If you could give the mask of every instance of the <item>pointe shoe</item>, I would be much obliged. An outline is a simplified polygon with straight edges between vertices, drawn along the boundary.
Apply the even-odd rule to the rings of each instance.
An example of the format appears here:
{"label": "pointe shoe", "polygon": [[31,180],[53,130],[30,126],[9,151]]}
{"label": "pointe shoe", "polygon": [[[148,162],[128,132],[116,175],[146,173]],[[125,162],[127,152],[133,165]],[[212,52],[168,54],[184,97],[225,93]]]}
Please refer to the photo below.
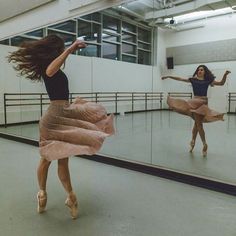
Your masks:
{"label": "pointe shoe", "polygon": [[43,213],[45,210],[47,202],[47,195],[46,191],[42,190],[40,190],[37,194],[38,205],[37,208],[38,213]]}
{"label": "pointe shoe", "polygon": [[206,142],[203,146],[202,152],[203,156],[204,157],[208,156],[207,155],[208,144],[207,146]]}
{"label": "pointe shoe", "polygon": [[195,145],[195,141],[193,139],[190,143],[190,148],[189,152],[192,153]]}
{"label": "pointe shoe", "polygon": [[65,202],[65,204],[70,210],[70,212],[72,219],[76,219],[78,216],[78,205],[75,194],[73,192],[71,195],[70,193]]}

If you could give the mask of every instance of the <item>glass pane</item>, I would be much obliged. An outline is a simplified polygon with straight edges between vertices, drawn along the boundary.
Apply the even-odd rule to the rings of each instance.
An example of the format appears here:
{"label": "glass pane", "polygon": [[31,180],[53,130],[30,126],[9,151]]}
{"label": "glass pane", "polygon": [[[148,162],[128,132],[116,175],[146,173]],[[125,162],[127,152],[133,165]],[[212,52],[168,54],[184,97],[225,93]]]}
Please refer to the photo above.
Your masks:
{"label": "glass pane", "polygon": [[1,41],[0,40],[0,44],[7,45],[9,45],[9,39],[6,39]]}
{"label": "glass pane", "polygon": [[103,15],[103,28],[106,30],[111,30],[116,32],[120,32],[120,20],[119,20],[115,18],[113,18],[109,16]]}
{"label": "glass pane", "polygon": [[43,37],[43,29],[38,29],[40,30],[36,30],[31,32],[26,33],[26,35],[38,37],[41,37],[39,38]]}
{"label": "glass pane", "polygon": [[100,43],[101,41],[101,26],[97,24],[87,22],[80,20],[78,20],[78,37],[86,41],[97,43]]}
{"label": "glass pane", "polygon": [[101,22],[101,14],[98,12],[90,14],[80,17],[83,19],[89,20],[92,21]]}
{"label": "glass pane", "polygon": [[138,47],[143,49],[150,50],[151,49],[151,45],[150,44],[140,43],[139,41],[138,46]]}
{"label": "glass pane", "polygon": [[151,32],[144,29],[138,28],[138,39],[145,42],[151,42]]}
{"label": "glass pane", "polygon": [[151,63],[151,53],[145,51],[139,50],[138,51],[138,63],[141,64],[150,65]]}
{"label": "glass pane", "polygon": [[136,63],[136,57],[129,56],[125,55],[122,55],[122,61],[130,62],[135,63]]}
{"label": "glass pane", "polygon": [[136,54],[136,46],[128,44],[123,43],[122,46],[122,53],[132,54]]}
{"label": "glass pane", "polygon": [[122,23],[122,30],[124,30],[136,33],[136,26],[131,24],[124,21]]}
{"label": "glass pane", "polygon": [[57,35],[62,38],[65,42],[65,46],[69,46],[70,45],[76,40],[76,36],[75,35],[63,33],[52,30],[48,30],[48,35],[54,34]]}
{"label": "glass pane", "polygon": [[123,31],[122,36],[122,40],[125,41],[136,43],[136,36],[131,34],[125,33]]}
{"label": "glass pane", "polygon": [[18,36],[11,38],[11,45],[14,46],[18,46],[25,41],[38,41],[36,39],[32,39],[21,36]]}
{"label": "glass pane", "polygon": [[120,41],[120,37],[118,36],[111,35],[107,33],[103,32],[102,35],[102,39],[105,40],[115,42],[119,42]]}
{"label": "glass pane", "polygon": [[78,55],[86,56],[95,57],[100,57],[100,46],[95,45],[91,45],[87,44],[87,47],[79,50],[78,53]]}
{"label": "glass pane", "polygon": [[76,31],[76,22],[72,20],[68,20],[70,21],[66,21],[55,25],[50,26],[50,28],[58,29],[61,30],[70,32],[75,33]]}
{"label": "glass pane", "polygon": [[103,46],[103,58],[106,58],[115,60],[119,60],[118,52],[119,46],[114,44],[106,43],[104,43]]}

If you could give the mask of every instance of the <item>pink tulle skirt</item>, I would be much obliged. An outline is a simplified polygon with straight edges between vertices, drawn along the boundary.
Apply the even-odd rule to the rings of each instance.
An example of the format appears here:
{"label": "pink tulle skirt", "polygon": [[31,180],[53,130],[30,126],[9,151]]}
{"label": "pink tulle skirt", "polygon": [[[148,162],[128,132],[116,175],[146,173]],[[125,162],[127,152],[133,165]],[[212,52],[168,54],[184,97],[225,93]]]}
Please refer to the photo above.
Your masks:
{"label": "pink tulle skirt", "polygon": [[203,116],[203,122],[212,122],[220,120],[223,120],[224,113],[220,113],[209,108],[208,106],[208,102],[207,97],[195,97],[186,101],[186,100],[174,98],[168,96],[167,101],[168,106],[169,104],[170,109],[172,109],[177,112],[181,114],[189,116],[194,119],[194,114],[197,114]]}
{"label": "pink tulle skirt", "polygon": [[106,137],[114,134],[113,118],[113,114],[108,116],[106,110],[102,105],[86,101],[78,97],[71,105],[68,101],[59,100],[51,102],[46,112],[41,119],[39,124],[40,132],[40,139],[39,148],[41,156],[49,161],[60,159],[76,155],[92,155],[99,151]]}

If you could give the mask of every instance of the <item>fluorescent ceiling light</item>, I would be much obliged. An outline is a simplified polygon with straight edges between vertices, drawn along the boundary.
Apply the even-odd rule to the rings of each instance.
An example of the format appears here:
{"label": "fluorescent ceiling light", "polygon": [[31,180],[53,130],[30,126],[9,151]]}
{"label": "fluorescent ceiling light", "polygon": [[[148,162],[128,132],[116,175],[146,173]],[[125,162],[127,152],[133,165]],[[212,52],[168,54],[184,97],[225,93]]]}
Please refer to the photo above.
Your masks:
{"label": "fluorescent ceiling light", "polygon": [[[201,11],[199,11],[186,14],[177,16],[172,18],[168,18],[165,19],[165,22],[169,23],[171,19],[175,19],[173,20],[177,23],[182,23],[195,20],[206,18],[214,16],[226,14],[236,12],[230,7],[226,7],[228,8],[217,9],[219,10]],[[236,9],[236,6],[234,6],[235,7]]]}

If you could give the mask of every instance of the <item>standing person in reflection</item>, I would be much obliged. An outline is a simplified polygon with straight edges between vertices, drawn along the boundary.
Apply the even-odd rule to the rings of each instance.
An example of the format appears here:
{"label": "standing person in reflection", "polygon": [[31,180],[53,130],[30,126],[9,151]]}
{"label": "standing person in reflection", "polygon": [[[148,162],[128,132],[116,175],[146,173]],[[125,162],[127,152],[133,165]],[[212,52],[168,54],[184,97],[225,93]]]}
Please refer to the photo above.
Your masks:
{"label": "standing person in reflection", "polygon": [[189,116],[195,120],[194,125],[192,131],[192,139],[190,143],[190,152],[192,152],[194,148],[197,135],[199,133],[203,146],[202,152],[203,156],[206,156],[208,147],[205,136],[205,132],[203,127],[203,123],[207,122],[211,122],[221,120],[223,120],[223,113],[216,112],[208,107],[208,103],[207,92],[209,86],[222,86],[225,84],[227,76],[230,72],[226,70],[221,81],[216,81],[215,77],[209,69],[204,65],[199,65],[194,73],[192,77],[187,79],[174,76],[166,76],[162,77],[162,81],[169,78],[175,80],[184,82],[191,83],[193,90],[194,98],[187,101],[180,99],[173,98],[168,96],[167,102],[170,108],[179,113]]}
{"label": "standing person in reflection", "polygon": [[47,180],[48,170],[52,160],[58,160],[58,176],[67,194],[66,202],[65,203],[69,208],[72,219],[77,218],[78,212],[78,205],[75,193],[73,191],[71,183],[68,163],[69,161],[68,157],[75,155],[91,155],[97,152],[101,147],[105,138],[114,133],[113,122],[113,115],[108,116],[104,107],[98,104],[86,101],[78,97],[71,105],[69,102],[69,92],[68,79],[61,68],[68,56],[80,48],[85,48],[86,44],[82,41],[77,40],[69,47],[65,49],[64,42],[61,38],[55,35],[51,35],[34,42],[24,42],[17,51],[10,53],[8,60],[16,64],[14,68],[23,76],[33,81],[44,81],[50,100],[50,104],[46,112],[40,120],[40,141],[39,146],[41,157],[37,171],[39,190],[37,195],[38,207],[38,212],[41,213],[45,211],[47,200],[46,184]]}

